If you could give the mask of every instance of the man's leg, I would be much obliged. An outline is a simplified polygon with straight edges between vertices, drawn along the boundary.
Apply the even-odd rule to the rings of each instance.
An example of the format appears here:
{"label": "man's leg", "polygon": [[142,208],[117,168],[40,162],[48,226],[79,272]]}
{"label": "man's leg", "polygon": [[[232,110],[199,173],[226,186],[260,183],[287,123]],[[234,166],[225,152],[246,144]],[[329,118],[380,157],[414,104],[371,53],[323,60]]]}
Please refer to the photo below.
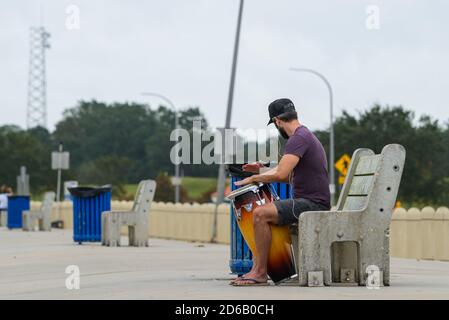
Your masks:
{"label": "man's leg", "polygon": [[256,247],[258,254],[256,257],[257,262],[256,265],[257,269],[255,271],[260,275],[264,275],[266,279],[267,269],[268,256],[271,244],[271,229],[270,224],[277,224],[278,220],[278,215],[276,207],[272,204],[268,204],[257,208],[254,212],[254,227]]}
{"label": "man's leg", "polygon": [[275,205],[271,203],[266,205],[258,207],[253,211],[254,226],[255,240],[257,252],[252,270],[241,279],[237,279],[234,283],[238,285],[253,284],[253,281],[246,281],[243,279],[253,279],[257,281],[264,282],[267,280],[267,264],[269,251],[271,244],[271,231],[270,224],[278,224],[278,213]]}
{"label": "man's leg", "polygon": [[257,269],[257,259],[253,254],[252,262],[253,262],[251,270],[247,273],[240,276],[236,278],[231,280],[230,283],[231,284],[232,284],[239,280],[239,279],[247,277],[249,275]]}

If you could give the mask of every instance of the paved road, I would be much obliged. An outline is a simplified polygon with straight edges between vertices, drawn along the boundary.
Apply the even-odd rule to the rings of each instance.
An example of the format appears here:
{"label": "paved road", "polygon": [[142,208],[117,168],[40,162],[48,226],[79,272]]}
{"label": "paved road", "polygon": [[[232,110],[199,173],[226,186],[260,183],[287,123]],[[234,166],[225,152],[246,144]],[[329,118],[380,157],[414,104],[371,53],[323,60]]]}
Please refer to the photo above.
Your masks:
{"label": "paved road", "polygon": [[[449,262],[407,260],[403,259],[392,259],[392,286],[378,290],[369,290],[363,287],[342,288],[337,287],[309,288],[290,286],[277,286],[238,288],[227,285],[231,277],[228,267],[229,247],[224,245],[204,244],[156,239],[150,239],[151,246],[147,248],[122,247],[118,248],[101,247],[98,243],[78,245],[71,241],[71,230],[54,230],[50,232],[40,232],[26,233],[19,230],[10,231],[0,227],[0,299],[242,299],[401,299],[449,299]],[[66,276],[65,270],[68,265],[79,265],[81,276],[81,290],[68,290],[65,285]]]}

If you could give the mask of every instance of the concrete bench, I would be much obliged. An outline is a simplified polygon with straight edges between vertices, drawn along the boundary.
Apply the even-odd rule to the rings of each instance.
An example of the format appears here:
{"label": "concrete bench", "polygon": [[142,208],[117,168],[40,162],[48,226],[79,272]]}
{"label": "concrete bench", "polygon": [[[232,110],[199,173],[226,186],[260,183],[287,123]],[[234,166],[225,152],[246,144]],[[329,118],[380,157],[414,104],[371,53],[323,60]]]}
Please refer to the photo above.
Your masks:
{"label": "concrete bench", "polygon": [[103,212],[102,217],[102,244],[108,246],[121,246],[121,230],[122,226],[128,226],[129,246],[148,246],[149,230],[148,222],[150,209],[154,196],[156,188],[156,182],[152,180],[145,180],[140,182],[136,194],[132,211],[124,212],[115,211]]}
{"label": "concrete bench", "polygon": [[36,226],[36,222],[38,222],[38,229],[41,231],[51,231],[51,223],[50,218],[55,197],[55,192],[46,192],[40,208],[38,211],[31,211],[27,210],[22,212],[22,229],[25,231],[34,231]]}
{"label": "concrete bench", "polygon": [[376,155],[371,149],[359,149],[354,152],[348,172],[335,210],[328,211],[306,212],[300,215],[297,226],[290,227],[297,265],[299,286],[313,286],[332,285],[341,286],[366,285],[368,279],[369,284],[390,285],[389,231],[391,219],[403,170],[406,153],[403,146],[396,144],[391,144],[384,147],[381,153]]}

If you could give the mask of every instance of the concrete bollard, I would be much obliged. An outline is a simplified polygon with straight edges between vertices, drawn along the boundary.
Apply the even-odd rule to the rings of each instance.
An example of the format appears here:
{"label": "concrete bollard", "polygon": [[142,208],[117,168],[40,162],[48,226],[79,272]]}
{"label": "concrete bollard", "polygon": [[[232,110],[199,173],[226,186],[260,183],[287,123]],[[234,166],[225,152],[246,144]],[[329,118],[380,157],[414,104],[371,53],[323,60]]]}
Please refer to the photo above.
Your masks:
{"label": "concrete bollard", "polygon": [[174,235],[176,231],[176,218],[175,213],[173,209],[174,204],[170,202],[164,204],[164,209],[163,209],[168,216],[168,231],[166,236],[167,238],[176,239],[174,236]]}
{"label": "concrete bollard", "polygon": [[[153,218],[155,218],[155,223],[153,223],[154,232],[153,235],[157,237],[163,237],[164,235],[167,236],[169,232],[169,226],[171,215],[165,210],[165,204],[161,202],[157,202],[157,208],[155,211],[155,213],[157,209],[158,215]],[[157,223],[157,218],[160,218],[161,223],[159,228],[159,224]]]}
{"label": "concrete bollard", "polygon": [[421,213],[419,209],[415,208],[410,208],[407,213],[407,240],[406,253],[407,251],[406,257],[413,259],[422,259],[422,241],[421,234],[422,234],[420,225],[421,221]]}
{"label": "concrete bollard", "polygon": [[435,249],[436,243],[434,235],[434,228],[435,210],[431,207],[424,207],[421,211],[421,224],[422,246],[422,259],[431,260],[435,260]]}
{"label": "concrete bollard", "polygon": [[221,204],[219,210],[219,216],[218,225],[223,227],[217,229],[217,241],[221,242],[222,243],[230,243],[230,227],[231,229],[230,222],[230,205],[228,204]]}
{"label": "concrete bollard", "polygon": [[437,260],[443,260],[444,252],[444,247],[445,245],[443,240],[444,238],[444,213],[440,210],[441,211],[436,210],[432,221],[432,231],[431,238],[434,244],[434,259]]}
{"label": "concrete bollard", "polygon": [[398,208],[393,211],[392,219],[390,229],[390,255],[394,257],[407,258],[407,211],[403,208]]}
{"label": "concrete bollard", "polygon": [[[155,233],[156,230],[163,228],[164,222],[159,216],[160,212],[156,209],[158,203],[153,201],[152,206],[152,214],[150,214],[149,219],[149,233],[150,237],[155,237],[154,233]],[[159,221],[160,225],[156,228],[152,225],[156,222],[154,221]]]}
{"label": "concrete bollard", "polygon": [[441,207],[437,209],[437,213],[438,213],[442,215],[443,223],[442,221],[443,227],[443,237],[441,243],[442,243],[442,247],[443,253],[441,257],[441,260],[449,261],[449,208],[445,207]]}

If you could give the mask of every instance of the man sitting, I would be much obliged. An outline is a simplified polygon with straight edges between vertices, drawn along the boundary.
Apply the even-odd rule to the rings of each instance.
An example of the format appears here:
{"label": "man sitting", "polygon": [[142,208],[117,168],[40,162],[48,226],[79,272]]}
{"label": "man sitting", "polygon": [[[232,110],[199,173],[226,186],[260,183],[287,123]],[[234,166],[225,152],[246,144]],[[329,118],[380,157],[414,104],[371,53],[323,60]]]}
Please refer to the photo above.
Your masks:
{"label": "man sitting", "polygon": [[[293,199],[280,200],[257,207],[254,211],[254,229],[256,246],[258,254],[253,260],[253,266],[250,272],[230,282],[236,286],[244,286],[267,283],[267,265],[269,250],[271,243],[271,232],[270,225],[289,225],[297,222],[300,214],[307,211],[321,211],[330,209],[330,194],[326,155],[323,146],[314,134],[305,126],[299,122],[297,113],[292,101],[288,99],[278,99],[268,106],[270,119],[267,125],[274,123],[281,136],[287,140],[284,153],[277,167],[261,174],[257,174],[234,183],[238,186],[259,182],[265,183],[278,182],[289,182],[293,190]],[[246,164],[243,169],[250,172],[259,173],[262,163]]]}

